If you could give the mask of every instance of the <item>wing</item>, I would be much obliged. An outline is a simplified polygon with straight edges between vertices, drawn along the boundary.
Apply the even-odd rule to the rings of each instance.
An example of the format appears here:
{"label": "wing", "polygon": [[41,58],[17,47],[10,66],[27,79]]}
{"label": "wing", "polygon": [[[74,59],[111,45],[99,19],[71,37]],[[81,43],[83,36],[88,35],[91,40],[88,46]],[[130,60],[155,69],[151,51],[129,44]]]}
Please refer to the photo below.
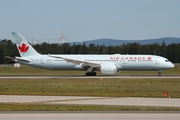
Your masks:
{"label": "wing", "polygon": [[79,59],[70,58],[64,57],[53,55],[49,55],[50,57],[59,58],[66,60],[68,62],[73,63],[77,65],[81,65],[82,67],[85,66],[89,66],[95,68],[95,67],[99,67],[100,65],[100,63],[98,62],[86,61]]}

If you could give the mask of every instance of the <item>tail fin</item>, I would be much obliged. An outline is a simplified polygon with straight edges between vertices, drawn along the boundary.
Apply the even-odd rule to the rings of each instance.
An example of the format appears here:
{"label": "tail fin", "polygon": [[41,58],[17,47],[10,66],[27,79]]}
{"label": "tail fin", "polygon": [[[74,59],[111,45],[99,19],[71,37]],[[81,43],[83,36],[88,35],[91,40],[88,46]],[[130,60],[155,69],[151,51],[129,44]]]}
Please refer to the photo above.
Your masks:
{"label": "tail fin", "polygon": [[39,53],[25,40],[19,33],[13,32],[12,33],[12,34],[14,38],[17,48],[21,57],[25,57],[35,55],[39,55]]}

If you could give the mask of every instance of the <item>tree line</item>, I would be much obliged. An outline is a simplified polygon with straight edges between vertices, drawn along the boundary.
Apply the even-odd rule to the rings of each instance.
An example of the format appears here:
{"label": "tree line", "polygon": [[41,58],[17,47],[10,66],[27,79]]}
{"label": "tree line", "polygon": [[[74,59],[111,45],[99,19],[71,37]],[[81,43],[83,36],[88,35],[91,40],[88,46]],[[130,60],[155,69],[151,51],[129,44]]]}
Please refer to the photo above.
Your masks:
{"label": "tree line", "polygon": [[[176,63],[180,63],[180,43],[176,44],[175,43],[173,44],[166,45],[165,41],[163,40],[164,41],[160,44],[156,43],[152,44],[142,45],[138,43],[131,43],[114,46],[97,45],[91,44],[88,45],[88,47],[85,43],[81,45],[77,44],[78,45],[75,44],[71,45],[67,43],[61,44],[53,43],[51,44],[44,42],[40,44],[36,44],[32,45],[37,51],[38,52],[42,54],[142,54],[157,55],[162,56],[168,58],[171,62]],[[7,64],[12,63],[14,62],[4,57],[5,56],[9,56],[13,57],[15,56],[19,56],[19,54],[16,45],[10,40],[5,39],[0,42],[0,64]]]}

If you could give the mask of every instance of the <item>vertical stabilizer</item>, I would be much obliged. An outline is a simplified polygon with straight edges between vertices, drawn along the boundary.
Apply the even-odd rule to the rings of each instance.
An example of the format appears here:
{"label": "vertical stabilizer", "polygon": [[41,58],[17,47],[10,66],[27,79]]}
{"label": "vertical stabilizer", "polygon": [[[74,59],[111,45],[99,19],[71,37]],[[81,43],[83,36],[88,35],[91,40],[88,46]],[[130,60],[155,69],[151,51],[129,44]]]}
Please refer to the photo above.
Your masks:
{"label": "vertical stabilizer", "polygon": [[17,48],[21,57],[25,57],[34,55],[38,55],[39,53],[25,40],[19,33],[13,32],[12,33],[12,34],[14,38]]}

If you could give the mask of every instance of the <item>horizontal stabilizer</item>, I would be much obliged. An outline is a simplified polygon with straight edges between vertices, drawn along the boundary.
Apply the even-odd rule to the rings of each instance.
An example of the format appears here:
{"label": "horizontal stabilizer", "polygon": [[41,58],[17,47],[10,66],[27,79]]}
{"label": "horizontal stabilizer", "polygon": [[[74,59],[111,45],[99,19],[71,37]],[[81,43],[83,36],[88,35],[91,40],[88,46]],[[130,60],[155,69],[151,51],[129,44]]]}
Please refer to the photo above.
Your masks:
{"label": "horizontal stabilizer", "polygon": [[19,60],[27,62],[31,62],[32,60],[24,58],[18,57],[14,57],[18,60]]}
{"label": "horizontal stabilizer", "polygon": [[5,56],[5,58],[11,59],[11,60],[16,62],[16,60],[24,61],[27,62],[31,62],[32,60],[24,58],[18,57],[13,58],[15,57],[13,57]]}
{"label": "horizontal stabilizer", "polygon": [[10,59],[13,61],[15,61],[15,58],[14,57],[6,56],[4,57]]}

